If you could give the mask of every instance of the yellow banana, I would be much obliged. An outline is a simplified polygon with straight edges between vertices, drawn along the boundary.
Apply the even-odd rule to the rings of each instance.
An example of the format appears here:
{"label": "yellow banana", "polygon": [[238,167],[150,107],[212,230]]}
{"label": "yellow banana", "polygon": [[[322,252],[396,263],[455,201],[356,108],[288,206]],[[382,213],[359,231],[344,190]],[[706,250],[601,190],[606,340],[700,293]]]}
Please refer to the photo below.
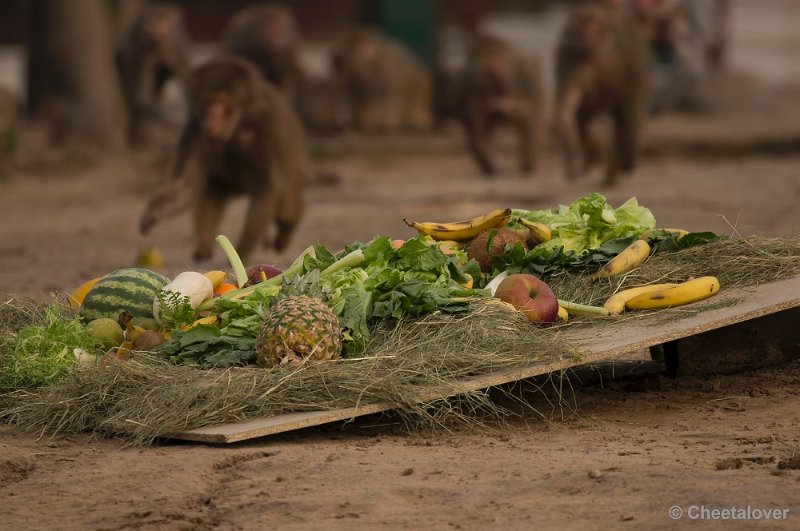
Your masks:
{"label": "yellow banana", "polygon": [[719,291],[720,287],[718,279],[712,276],[705,276],[690,280],[675,286],[656,291],[638,295],[627,301],[626,308],[631,309],[660,309],[677,306],[694,302],[710,297]]}
{"label": "yellow banana", "polygon": [[109,350],[109,352],[113,352],[121,358],[123,358],[129,355],[131,351],[134,347],[133,341],[129,340],[124,340],[122,344]]}
{"label": "yellow banana", "polygon": [[569,315],[567,310],[563,307],[559,305],[558,314],[558,320],[559,320],[563,322],[567,322],[569,318]]}
{"label": "yellow banana", "polygon": [[608,277],[620,275],[630,271],[642,264],[648,258],[650,251],[650,246],[645,240],[639,239],[633,242],[605,265],[597,272],[592,276],[592,280]]}
{"label": "yellow banana", "polygon": [[658,284],[652,284],[635,287],[618,292],[610,297],[604,304],[603,307],[609,310],[611,315],[618,315],[624,311],[626,302],[635,297],[644,293],[648,293],[661,290],[667,288],[676,286],[679,284],[671,283],[662,283]]}
{"label": "yellow banana", "polygon": [[518,222],[528,229],[530,238],[537,244],[549,241],[552,237],[551,229],[545,223],[530,221],[522,218],[518,218]]}
{"label": "yellow banana", "polygon": [[422,235],[429,236],[437,241],[446,240],[461,242],[470,240],[485,230],[492,228],[501,227],[508,223],[511,217],[511,209],[496,209],[483,215],[468,220],[448,223],[424,222],[413,222],[404,217],[403,221],[410,227],[414,228]]}
{"label": "yellow banana", "polygon": [[135,343],[136,339],[146,330],[142,327],[134,324],[130,321],[127,322],[125,334],[127,340]]}

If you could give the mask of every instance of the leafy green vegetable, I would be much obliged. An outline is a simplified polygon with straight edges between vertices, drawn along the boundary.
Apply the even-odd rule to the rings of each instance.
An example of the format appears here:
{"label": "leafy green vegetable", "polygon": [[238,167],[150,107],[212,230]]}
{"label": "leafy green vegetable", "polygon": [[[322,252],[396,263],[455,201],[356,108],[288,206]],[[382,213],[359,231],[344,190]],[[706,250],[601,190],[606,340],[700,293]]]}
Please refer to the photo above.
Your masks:
{"label": "leafy green vegetable", "polygon": [[241,299],[234,299],[223,297],[214,298],[211,302],[212,313],[218,316],[223,327],[254,315],[259,315],[263,316],[270,306],[273,300],[278,296],[281,291],[281,286],[266,286],[262,283],[255,285],[248,296]]}
{"label": "leafy green vegetable", "polygon": [[178,292],[167,290],[159,290],[156,295],[160,305],[160,316],[163,330],[168,330],[192,323],[195,319],[195,310],[191,305],[189,297]]}
{"label": "leafy green vegetable", "polygon": [[78,316],[67,314],[58,302],[54,302],[44,310],[44,324],[24,327],[15,333],[6,333],[2,341],[4,353],[0,370],[0,385],[4,388],[12,388],[31,387],[52,384],[67,374],[76,361],[75,349],[81,349],[93,353],[100,350],[99,342],[93,338]]}
{"label": "leafy green vegetable", "polygon": [[[516,248],[508,249],[495,264],[498,269],[505,269],[512,273],[529,272],[541,276],[563,269],[585,265],[594,261],[606,261],[634,239],[639,237],[645,230],[654,228],[656,221],[650,210],[639,205],[636,198],[631,198],[615,210],[601,193],[591,193],[574,201],[569,205],[560,205],[554,209],[533,211],[513,210],[512,219],[521,218],[544,223],[551,228],[553,238],[525,253]],[[514,227],[513,220],[510,226]]]}
{"label": "leafy green vegetable", "polygon": [[711,241],[719,237],[719,236],[712,232],[692,232],[680,237],[674,233],[662,230],[651,231],[648,237],[648,242],[653,250],[653,252],[668,251],[672,251],[682,249]]}
{"label": "leafy green vegetable", "polygon": [[547,224],[551,229],[553,237],[550,241],[536,247],[538,253],[542,255],[550,253],[556,249],[562,248],[565,254],[572,253],[580,255],[596,248],[609,240],[641,235],[645,230],[655,227],[655,219],[649,209],[640,206],[635,198],[631,198],[618,208],[614,209],[602,194],[592,193],[576,200],[568,206],[560,205],[553,210],[539,211],[514,211],[513,216]]}
{"label": "leafy green vegetable", "polygon": [[[453,271],[459,269],[459,261],[466,261],[465,254],[445,255],[437,245],[428,245],[421,237],[410,238],[398,249],[392,248],[389,237],[378,237],[360,247],[366,260],[361,267],[339,271],[320,280],[329,288],[329,303],[354,340],[365,339],[369,336],[369,328],[376,320],[421,315],[439,310],[451,312],[462,311],[469,309],[469,297],[484,296],[484,291],[465,289],[455,278],[463,278],[463,274],[454,275]],[[345,254],[356,249],[346,249]]]}
{"label": "leafy green vegetable", "polygon": [[475,261],[468,261],[464,252],[446,256],[437,245],[429,245],[421,237],[411,238],[399,249],[393,248],[389,237],[377,237],[370,242],[354,244],[336,254],[320,245],[301,255],[302,269],[294,268],[295,274],[283,276],[280,286],[267,282],[243,292],[243,298],[218,297],[210,305],[211,312],[220,317],[220,326],[199,326],[186,331],[178,331],[157,349],[177,362],[189,361],[205,366],[239,365],[256,362],[255,343],[261,321],[276,297],[305,294],[324,299],[338,317],[345,331],[346,352],[358,352],[370,336],[371,328],[378,320],[417,316],[436,311],[456,312],[467,310],[473,297],[488,295],[484,290],[465,289],[459,282],[467,282],[465,271],[474,276],[480,273]]}
{"label": "leafy green vegetable", "polygon": [[256,337],[261,320],[258,316],[254,315],[223,328],[218,328],[212,325],[199,325],[185,331],[179,330],[174,331],[170,339],[159,346],[158,351],[169,357],[173,362],[194,362],[203,367],[211,367],[244,365],[257,362],[257,357],[255,349]]}

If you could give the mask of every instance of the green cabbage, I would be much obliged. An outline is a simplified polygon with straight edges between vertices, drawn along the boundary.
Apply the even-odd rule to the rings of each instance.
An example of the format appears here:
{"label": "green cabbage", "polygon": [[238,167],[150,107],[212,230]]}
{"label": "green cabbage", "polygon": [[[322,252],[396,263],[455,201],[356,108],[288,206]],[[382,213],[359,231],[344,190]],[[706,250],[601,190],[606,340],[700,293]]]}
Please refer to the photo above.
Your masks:
{"label": "green cabbage", "polygon": [[645,230],[655,227],[656,221],[650,210],[639,205],[636,198],[631,198],[616,209],[611,206],[603,195],[598,193],[592,193],[574,201],[569,205],[560,205],[554,209],[534,211],[514,210],[512,220],[521,217],[531,221],[546,223],[551,229],[553,238],[549,241],[534,248],[534,256],[541,257],[554,255],[560,249],[566,255],[573,254],[579,257],[596,249],[608,241],[619,238],[639,237]]}

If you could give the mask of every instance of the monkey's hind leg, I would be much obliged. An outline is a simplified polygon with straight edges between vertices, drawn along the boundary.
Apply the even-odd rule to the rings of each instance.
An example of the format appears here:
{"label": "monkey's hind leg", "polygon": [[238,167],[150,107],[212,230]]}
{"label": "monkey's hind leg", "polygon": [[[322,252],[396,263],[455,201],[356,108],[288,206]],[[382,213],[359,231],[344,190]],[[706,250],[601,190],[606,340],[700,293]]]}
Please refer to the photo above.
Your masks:
{"label": "monkey's hind leg", "polygon": [[213,256],[213,248],[216,235],[225,205],[225,198],[219,195],[207,190],[200,195],[196,201],[193,213],[195,233],[195,246],[193,257],[195,261],[208,260]]}
{"label": "monkey's hind leg", "polygon": [[248,209],[243,230],[238,243],[237,248],[240,255],[243,259],[249,256],[268,231],[269,226],[274,219],[278,204],[278,199],[273,186],[269,186],[264,190],[259,193],[252,196]]}
{"label": "monkey's hind leg", "polygon": [[274,242],[274,248],[278,251],[282,251],[288,246],[292,235],[303,214],[303,201],[302,194],[296,186],[290,188],[284,195],[283,200],[279,206],[277,219],[276,220],[277,230]]}

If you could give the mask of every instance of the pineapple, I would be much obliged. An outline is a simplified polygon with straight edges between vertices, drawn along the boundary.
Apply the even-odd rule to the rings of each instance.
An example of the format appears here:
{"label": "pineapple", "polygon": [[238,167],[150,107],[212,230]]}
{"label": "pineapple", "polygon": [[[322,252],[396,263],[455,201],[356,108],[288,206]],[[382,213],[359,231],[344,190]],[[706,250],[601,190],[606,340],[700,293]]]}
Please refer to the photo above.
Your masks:
{"label": "pineapple", "polygon": [[322,300],[304,295],[286,297],[279,300],[271,307],[262,324],[257,340],[258,364],[262,367],[273,367],[280,364],[301,362],[307,359],[320,360],[336,359],[340,356],[342,348],[342,330],[338,318]]}

